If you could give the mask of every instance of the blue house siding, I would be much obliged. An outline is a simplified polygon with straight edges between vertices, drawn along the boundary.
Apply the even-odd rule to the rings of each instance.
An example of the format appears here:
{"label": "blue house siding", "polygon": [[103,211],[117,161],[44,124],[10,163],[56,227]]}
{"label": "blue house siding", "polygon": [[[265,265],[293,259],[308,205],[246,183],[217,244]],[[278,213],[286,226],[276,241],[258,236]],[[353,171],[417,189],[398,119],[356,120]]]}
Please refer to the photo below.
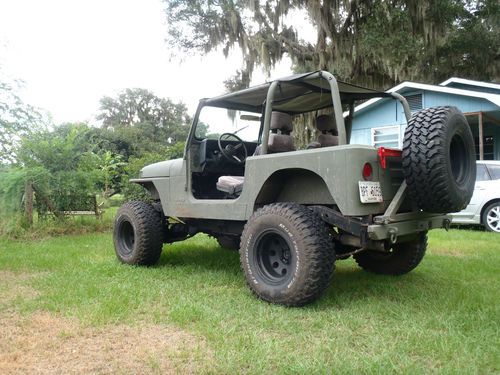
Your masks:
{"label": "blue house siding", "polygon": [[[403,108],[399,101],[391,99],[383,99],[373,105],[359,112],[355,113],[354,117],[350,143],[355,144],[359,144],[372,145],[372,129],[375,128],[391,126],[398,126],[401,137],[401,140],[406,126],[406,120]],[[414,91],[403,94],[408,95],[422,94],[423,98],[423,104],[425,107],[425,94],[420,91]]]}
{"label": "blue house siding", "polygon": [[[406,127],[406,121],[402,107],[397,101],[389,99],[382,99],[369,106],[355,112],[350,142],[353,144],[361,144],[372,145],[373,140],[372,135],[373,129],[391,126],[399,126],[400,143],[404,135],[404,131]],[[414,88],[403,88],[398,92],[405,96],[418,94],[422,94],[422,104],[424,108],[451,105],[458,107],[464,113],[470,113],[483,112],[489,114],[490,118],[499,118],[500,112],[500,108],[486,99],[447,93],[429,90],[417,90]],[[483,136],[493,137],[494,141],[493,150],[493,155],[496,160],[500,159],[500,125],[496,123],[491,122],[487,117],[483,117],[484,129]],[[477,139],[478,133],[477,121],[475,122],[474,117],[469,117],[473,134]],[[489,93],[490,90],[483,90]],[[466,87],[459,87],[463,89]]]}
{"label": "blue house siding", "polygon": [[372,107],[370,107],[358,113],[355,113],[353,123],[353,130],[368,129],[375,127],[394,125],[404,122],[404,116],[402,107],[397,101],[389,99],[383,99],[378,102]]}
{"label": "blue house siding", "polygon": [[492,103],[486,100],[481,98],[467,97],[458,95],[454,95],[428,91],[425,93],[424,106],[426,107],[430,107],[448,105],[452,105],[458,107],[461,111],[465,113],[472,112],[480,112],[478,111],[486,112],[498,110],[498,107]]}
{"label": "blue house siding", "polygon": [[[353,124],[353,130],[366,129],[370,129],[374,127],[386,126],[400,124],[404,124],[405,121],[403,109],[399,102],[389,99],[383,99],[373,105],[355,113]],[[452,105],[457,107],[464,113],[481,111],[488,112],[498,110],[498,107],[492,103],[484,99],[467,97],[427,91],[423,93],[423,108],[439,106]]]}
{"label": "blue house siding", "polygon": [[356,144],[371,145],[371,129],[352,129],[350,143],[352,144]]}

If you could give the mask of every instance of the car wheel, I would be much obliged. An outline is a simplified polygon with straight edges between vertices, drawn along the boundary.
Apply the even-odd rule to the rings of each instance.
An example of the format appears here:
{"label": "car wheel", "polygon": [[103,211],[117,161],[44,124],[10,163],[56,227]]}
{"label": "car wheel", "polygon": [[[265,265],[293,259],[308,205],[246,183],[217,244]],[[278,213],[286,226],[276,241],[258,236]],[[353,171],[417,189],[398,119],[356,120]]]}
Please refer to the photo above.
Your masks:
{"label": "car wheel", "polygon": [[500,233],[500,202],[494,202],[486,207],[483,213],[482,221],[484,226],[485,226],[486,230],[494,232]]}
{"label": "car wheel", "polygon": [[295,203],[276,203],[265,206],[254,213],[245,226],[241,240],[240,258],[248,286],[260,298],[266,301],[291,306],[300,306],[313,301],[328,287],[333,273],[335,256],[333,241],[327,226],[322,220],[319,215],[306,207]]}
{"label": "car wheel", "polygon": [[164,233],[165,232],[161,215],[152,205],[141,201],[131,201],[124,204],[118,211],[115,219],[113,236],[116,255],[121,262],[133,265],[152,265],[157,262],[161,254],[163,245]]}
{"label": "car wheel", "polygon": [[354,255],[354,258],[359,266],[365,270],[377,274],[397,276],[405,274],[416,268],[423,258],[427,247],[427,232],[418,233],[418,237],[414,240],[402,243],[394,244],[390,252],[368,251],[360,253]]}

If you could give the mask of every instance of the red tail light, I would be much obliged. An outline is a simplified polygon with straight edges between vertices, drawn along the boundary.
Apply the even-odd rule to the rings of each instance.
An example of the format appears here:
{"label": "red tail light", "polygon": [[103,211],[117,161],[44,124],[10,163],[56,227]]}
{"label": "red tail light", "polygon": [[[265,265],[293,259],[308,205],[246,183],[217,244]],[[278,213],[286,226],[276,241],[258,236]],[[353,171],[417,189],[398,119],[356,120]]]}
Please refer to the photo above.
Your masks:
{"label": "red tail light", "polygon": [[373,169],[370,163],[366,162],[363,167],[362,174],[364,180],[370,180],[372,179]]}
{"label": "red tail light", "polygon": [[378,148],[378,154],[380,166],[384,169],[387,167],[387,162],[386,158],[391,157],[401,157],[402,155],[402,151],[398,149],[394,149],[382,147]]}

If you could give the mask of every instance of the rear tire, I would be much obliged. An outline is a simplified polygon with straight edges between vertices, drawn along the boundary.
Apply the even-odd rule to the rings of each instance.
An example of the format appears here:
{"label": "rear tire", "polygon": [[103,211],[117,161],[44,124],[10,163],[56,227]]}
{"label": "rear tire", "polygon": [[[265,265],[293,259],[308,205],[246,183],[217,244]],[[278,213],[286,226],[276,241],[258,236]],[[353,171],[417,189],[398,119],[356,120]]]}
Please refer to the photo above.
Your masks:
{"label": "rear tire", "polygon": [[471,199],[474,187],[476,172],[475,149],[473,137],[469,126],[463,114],[455,107],[438,107],[421,110],[412,116],[405,131],[402,158],[403,169],[410,196],[418,205],[421,209],[427,212],[438,213],[458,212],[465,208]]}
{"label": "rear tire", "polygon": [[240,236],[222,235],[216,238],[219,245],[223,248],[233,250],[239,250],[240,244]]}
{"label": "rear tire", "polygon": [[483,213],[482,220],[484,226],[487,231],[495,232],[500,234],[500,202],[494,202],[486,207]]}
{"label": "rear tire", "polygon": [[329,285],[333,273],[335,256],[333,242],[327,226],[321,219],[319,215],[306,207],[293,203],[276,203],[265,206],[254,213],[245,226],[241,240],[240,258],[248,286],[260,298],[269,302],[291,306],[300,306],[311,302],[320,296]]}
{"label": "rear tire", "polygon": [[161,255],[165,230],[163,224],[161,213],[156,210],[152,205],[141,201],[131,201],[124,204],[118,211],[115,219],[113,236],[116,255],[121,262],[132,265],[144,265],[148,266],[156,263]]}
{"label": "rear tire", "polygon": [[389,253],[374,251],[367,251],[360,253],[354,255],[354,258],[360,267],[369,272],[377,274],[398,276],[408,273],[418,266],[424,257],[427,246],[427,232],[421,232],[415,240],[394,245]]}

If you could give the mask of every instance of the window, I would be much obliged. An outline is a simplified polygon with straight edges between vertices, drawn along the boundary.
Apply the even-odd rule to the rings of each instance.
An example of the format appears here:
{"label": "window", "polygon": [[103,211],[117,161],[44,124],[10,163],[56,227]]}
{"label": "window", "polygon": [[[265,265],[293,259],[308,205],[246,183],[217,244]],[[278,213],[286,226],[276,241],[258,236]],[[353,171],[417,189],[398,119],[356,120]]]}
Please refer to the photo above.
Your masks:
{"label": "window", "polygon": [[[493,136],[484,136],[483,139],[483,160],[494,160],[494,140]],[[480,161],[479,148],[479,137],[475,137],[474,142],[475,142],[476,154],[476,159]]]}
{"label": "window", "polygon": [[229,110],[224,108],[205,106],[201,110],[195,132],[195,137],[198,139],[210,138],[211,139],[218,139],[219,135],[223,133],[234,133],[244,141],[257,142],[260,125],[260,114],[236,110]]}
{"label": "window", "polygon": [[420,94],[417,94],[405,96],[405,98],[408,102],[411,112],[414,112],[422,109],[423,107],[422,93],[418,93]]}
{"label": "window", "polygon": [[492,179],[495,180],[500,179],[500,165],[489,165],[487,166]]}
{"label": "window", "polygon": [[372,145],[376,147],[382,147],[401,148],[400,141],[400,126],[389,126],[387,127],[374,128],[370,131],[372,131]]}
{"label": "window", "polygon": [[486,166],[483,164],[477,164],[476,169],[476,181],[485,181],[490,180],[490,178],[487,169],[486,171]]}

